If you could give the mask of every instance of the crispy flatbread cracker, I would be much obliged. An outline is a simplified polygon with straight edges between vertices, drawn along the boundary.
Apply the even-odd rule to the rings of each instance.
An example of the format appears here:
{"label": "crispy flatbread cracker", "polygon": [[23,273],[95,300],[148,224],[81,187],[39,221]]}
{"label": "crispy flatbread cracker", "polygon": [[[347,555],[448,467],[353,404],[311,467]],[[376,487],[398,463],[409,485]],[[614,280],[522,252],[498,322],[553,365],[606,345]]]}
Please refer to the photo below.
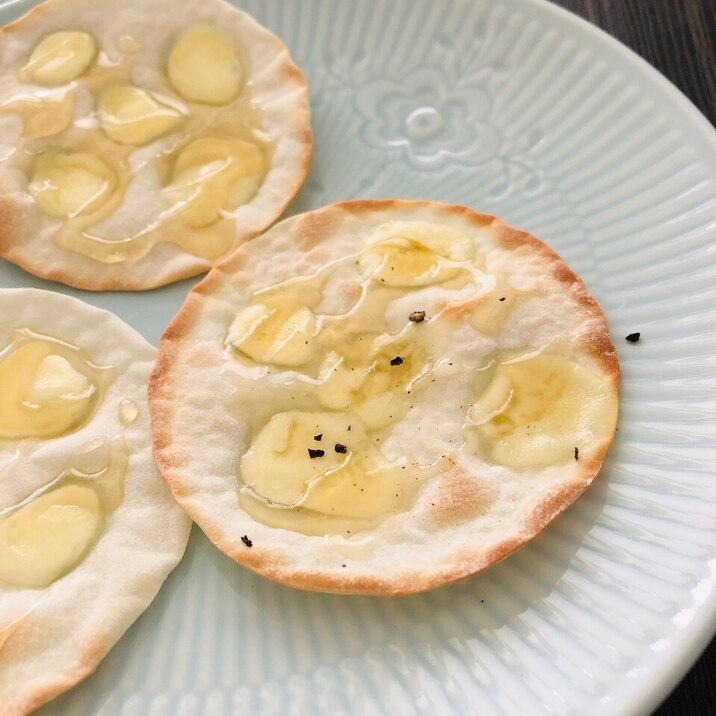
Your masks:
{"label": "crispy flatbread cracker", "polygon": [[468,208],[421,201],[376,200],[339,203],[286,220],[246,245],[214,270],[193,290],[163,336],[149,389],[156,462],[178,501],[222,552],[265,577],[296,587],[334,592],[398,595],[425,590],[469,576],[491,566],[534,538],[595,479],[616,428],[619,366],[603,312],[562,258],[535,237]]}
{"label": "crispy flatbread cracker", "polygon": [[281,41],[246,14],[221,0],[178,4],[172,1],[48,0],[0,31],[0,256],[41,277],[88,290],[144,290],[203,272],[250,236],[271,224],[283,211],[304,181],[313,147],[306,82]]}
{"label": "crispy flatbread cracker", "polygon": [[[21,347],[49,346],[49,355],[37,366],[33,366],[27,401],[40,403],[40,412],[50,409],[69,391],[86,391],[89,383],[95,390],[92,408],[59,435],[8,437],[10,409],[3,403],[0,444],[0,709],[4,715],[28,713],[89,675],[124,632],[151,603],[166,577],[184,555],[191,522],[176,504],[158,472],[152,456],[146,387],[156,350],[117,317],[68,296],[32,289],[5,289],[0,292],[0,381],[4,389],[23,378],[17,371],[35,359],[26,352],[8,374],[8,361],[15,360]],[[100,505],[96,533],[84,542],[58,517],[51,517],[52,510],[73,509],[85,523],[92,516],[71,500],[47,510],[22,532],[16,518],[63,491],[78,490]],[[23,562],[16,552],[27,548],[33,553]],[[71,557],[72,545],[79,544],[85,553]]]}

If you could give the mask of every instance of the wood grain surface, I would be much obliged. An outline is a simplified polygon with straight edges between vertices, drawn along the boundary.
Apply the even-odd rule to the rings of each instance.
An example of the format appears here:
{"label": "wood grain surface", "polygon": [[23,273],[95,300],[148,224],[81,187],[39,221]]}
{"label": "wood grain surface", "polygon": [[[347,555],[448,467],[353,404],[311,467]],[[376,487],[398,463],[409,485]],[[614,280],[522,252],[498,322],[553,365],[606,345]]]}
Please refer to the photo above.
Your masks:
{"label": "wood grain surface", "polygon": [[716,0],[551,0],[557,4],[585,18],[625,44],[655,67],[682,91],[712,123],[716,123]]}
{"label": "wood grain surface", "polygon": [[[709,120],[712,124],[716,123],[716,0],[551,0],[557,4],[585,18],[625,44],[655,67],[683,92]],[[716,716],[716,638],[701,657],[684,679],[653,716]]]}

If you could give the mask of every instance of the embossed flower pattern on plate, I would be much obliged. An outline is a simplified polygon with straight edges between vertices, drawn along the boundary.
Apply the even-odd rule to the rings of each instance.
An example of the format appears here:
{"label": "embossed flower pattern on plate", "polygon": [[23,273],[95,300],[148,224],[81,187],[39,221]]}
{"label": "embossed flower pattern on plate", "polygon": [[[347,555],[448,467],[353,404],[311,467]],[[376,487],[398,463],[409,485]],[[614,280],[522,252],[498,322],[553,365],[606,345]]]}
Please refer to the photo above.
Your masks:
{"label": "embossed flower pattern on plate", "polygon": [[354,105],[365,120],[362,129],[363,137],[368,144],[377,148],[402,147],[411,163],[422,169],[442,167],[446,162],[453,160],[472,165],[488,162],[499,155],[501,141],[499,132],[489,121],[491,102],[487,93],[472,81],[454,83],[439,69],[423,67],[411,71],[399,79],[371,79],[357,91]]}

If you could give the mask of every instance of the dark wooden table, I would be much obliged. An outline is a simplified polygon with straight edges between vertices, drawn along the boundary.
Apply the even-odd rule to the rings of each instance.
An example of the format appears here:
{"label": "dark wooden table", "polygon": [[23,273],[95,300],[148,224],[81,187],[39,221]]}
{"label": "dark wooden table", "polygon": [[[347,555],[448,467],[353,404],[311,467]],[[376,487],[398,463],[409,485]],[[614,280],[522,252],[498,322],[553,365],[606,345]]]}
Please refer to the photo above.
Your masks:
{"label": "dark wooden table", "polygon": [[[556,3],[587,19],[621,41],[653,65],[683,92],[712,123],[716,124],[716,55],[713,36],[716,31],[716,0],[552,0]],[[716,638],[685,678],[656,712],[654,716],[714,716],[716,712]]]}

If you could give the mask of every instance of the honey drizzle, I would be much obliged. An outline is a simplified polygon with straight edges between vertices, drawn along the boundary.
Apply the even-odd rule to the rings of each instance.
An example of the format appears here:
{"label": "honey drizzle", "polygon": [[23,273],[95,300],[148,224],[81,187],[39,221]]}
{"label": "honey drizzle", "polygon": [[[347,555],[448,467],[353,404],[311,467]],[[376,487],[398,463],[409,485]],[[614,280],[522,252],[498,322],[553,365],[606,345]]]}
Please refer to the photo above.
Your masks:
{"label": "honey drizzle", "polygon": [[[375,526],[390,514],[398,514],[409,508],[421,486],[430,478],[446,470],[453,462],[444,456],[433,464],[424,466],[415,464],[409,466],[398,463],[385,463],[382,467],[392,489],[398,490],[397,494],[398,498],[388,513],[381,514],[373,518],[362,518],[332,515],[328,513],[311,509],[304,506],[282,505],[268,501],[245,484],[239,483],[237,489],[238,505],[254,519],[270,526],[296,531],[308,535],[339,534],[348,535],[357,534]],[[314,484],[320,484],[328,475],[317,479]],[[403,467],[408,474],[404,476],[402,472]]]}
{"label": "honey drizzle", "polygon": [[[211,225],[195,228],[188,226],[181,216],[181,207],[167,207],[152,221],[131,236],[124,236],[119,239],[102,237],[93,227],[112,216],[122,204],[133,175],[129,157],[136,148],[113,143],[99,127],[95,113],[89,118],[81,118],[72,123],[78,91],[82,89],[95,94],[103,87],[116,83],[132,83],[133,61],[125,55],[119,63],[109,63],[101,52],[99,61],[66,89],[37,91],[33,98],[21,93],[0,105],[0,113],[19,115],[23,123],[23,133],[14,152],[3,163],[31,177],[35,157],[45,150],[58,148],[65,151],[94,153],[114,170],[118,179],[118,187],[110,198],[94,212],[78,215],[59,224],[52,239],[59,248],[77,253],[105,264],[140,260],[160,243],[174,244],[186,252],[203,259],[213,260],[226,253],[233,244],[236,236],[235,215],[241,208],[221,212],[222,216]],[[252,103],[249,92],[244,88],[234,100],[222,107],[193,104],[184,126],[168,136],[172,139],[154,159],[160,182],[166,186],[176,153],[191,139],[207,135],[249,141],[260,147],[268,167],[274,146],[260,131],[259,115]],[[166,77],[163,93],[156,93],[159,100],[189,112],[181,100],[173,97],[173,91]],[[138,43],[128,34],[120,38],[127,54],[136,51]],[[40,94],[61,97],[49,100],[37,99]],[[37,114],[43,103],[52,105],[41,114]],[[52,115],[52,120],[48,125],[40,118]]]}
{"label": "honey drizzle", "polygon": [[129,399],[123,399],[118,406],[118,413],[120,421],[123,427],[127,427],[136,420],[138,413],[138,408],[135,402]]}
{"label": "honey drizzle", "polygon": [[[91,540],[85,544],[81,553],[59,573],[50,580],[47,586],[76,568],[91,551],[100,539],[108,517],[121,503],[124,496],[124,479],[129,460],[129,456],[123,434],[118,434],[109,443],[107,460],[95,470],[82,470],[77,464],[82,457],[82,451],[92,451],[106,446],[107,441],[104,437],[89,441],[73,457],[62,471],[55,477],[21,501],[0,511],[0,525],[6,519],[32,504],[35,500],[54,491],[73,485],[91,488],[98,499],[99,505],[98,526]],[[11,584],[20,587],[38,587],[43,586],[31,580],[24,583],[12,579]]]}
{"label": "honey drizzle", "polygon": [[[94,438],[83,445],[70,459],[62,470],[53,478],[19,502],[0,510],[0,522],[30,504],[41,496],[68,485],[91,486],[98,498],[101,511],[101,525],[94,538],[77,560],[57,578],[73,570],[92,549],[102,535],[102,527],[111,513],[118,508],[124,497],[124,481],[129,462],[129,454],[124,435],[124,429],[134,421],[138,415],[138,407],[132,399],[124,399],[117,405],[121,428],[120,432],[110,440],[106,438]],[[13,459],[5,467],[4,472],[9,471],[17,460]],[[0,631],[0,649],[2,644]]]}
{"label": "honey drizzle", "polygon": [[90,361],[88,356],[79,348],[69,343],[48,335],[38,333],[26,328],[12,331],[10,343],[0,351],[0,366],[18,348],[33,342],[43,343],[49,345],[51,349],[48,355],[55,354],[65,358],[70,364],[79,363],[82,367],[81,371],[95,387],[94,391],[89,400],[89,408],[80,417],[58,433],[47,433],[43,432],[36,434],[32,432],[31,425],[27,429],[31,431],[26,433],[16,432],[19,429],[5,428],[0,417],[0,439],[16,439],[40,437],[55,437],[72,432],[78,429],[88,421],[101,401],[106,388],[115,376],[115,370],[110,366],[100,366]]}
{"label": "honey drizzle", "polygon": [[94,471],[84,471],[75,465],[82,453],[106,445],[106,438],[96,438],[85,444],[56,476],[19,502],[0,510],[0,518],[4,518],[30,504],[36,499],[54,489],[67,484],[79,484],[86,485],[88,481],[97,491],[104,511],[108,514],[119,506],[124,494],[123,479],[128,465],[129,455],[124,438],[122,434],[111,438],[108,458],[105,465]]}
{"label": "honey drizzle", "polygon": [[[373,340],[377,338],[389,355],[391,345],[405,345],[422,356],[402,390],[398,412],[390,416],[395,420],[409,411],[413,391],[419,391],[427,381],[435,365],[429,346],[430,324],[438,326],[448,306],[423,319],[419,325],[411,321],[407,311],[404,324],[392,332],[385,314],[392,301],[414,292],[425,290],[426,286],[410,288],[383,285],[371,276],[355,276],[351,282],[354,299],[340,314],[319,313],[317,340],[321,349],[318,355],[307,364],[296,369],[278,368],[285,373],[287,386],[296,381],[321,386],[318,370],[328,351],[344,345],[350,335]],[[311,535],[338,533],[349,535],[368,529],[387,516],[371,519],[339,517],[298,505],[277,505],[256,494],[239,476],[237,480],[237,495],[240,508],[262,523]],[[501,326],[512,307],[504,307],[500,301],[497,312],[492,311],[491,302],[498,301],[497,290],[515,300],[517,294],[504,277],[493,278],[475,267],[473,261],[455,262],[446,260],[445,265],[459,271],[439,283],[441,289],[458,291],[469,286],[475,287],[470,297],[453,303],[479,315],[481,306],[491,306],[485,309]],[[355,255],[328,265],[310,276],[295,278],[256,291],[249,299],[248,305],[282,298],[296,307],[307,306],[316,312],[323,300],[330,274],[357,263]],[[432,465],[385,465],[389,468],[404,468],[410,479],[399,481],[400,506],[395,512],[408,509],[423,481],[453,466],[452,458],[444,456]],[[226,348],[233,358],[225,370],[230,380],[232,374],[250,379],[263,376],[255,371],[255,363],[230,346]],[[259,411],[249,416],[251,433],[255,436],[264,416]],[[380,444],[381,428],[368,431],[370,438]],[[490,331],[493,335],[499,329],[494,327]],[[266,370],[277,372],[273,366]]]}

